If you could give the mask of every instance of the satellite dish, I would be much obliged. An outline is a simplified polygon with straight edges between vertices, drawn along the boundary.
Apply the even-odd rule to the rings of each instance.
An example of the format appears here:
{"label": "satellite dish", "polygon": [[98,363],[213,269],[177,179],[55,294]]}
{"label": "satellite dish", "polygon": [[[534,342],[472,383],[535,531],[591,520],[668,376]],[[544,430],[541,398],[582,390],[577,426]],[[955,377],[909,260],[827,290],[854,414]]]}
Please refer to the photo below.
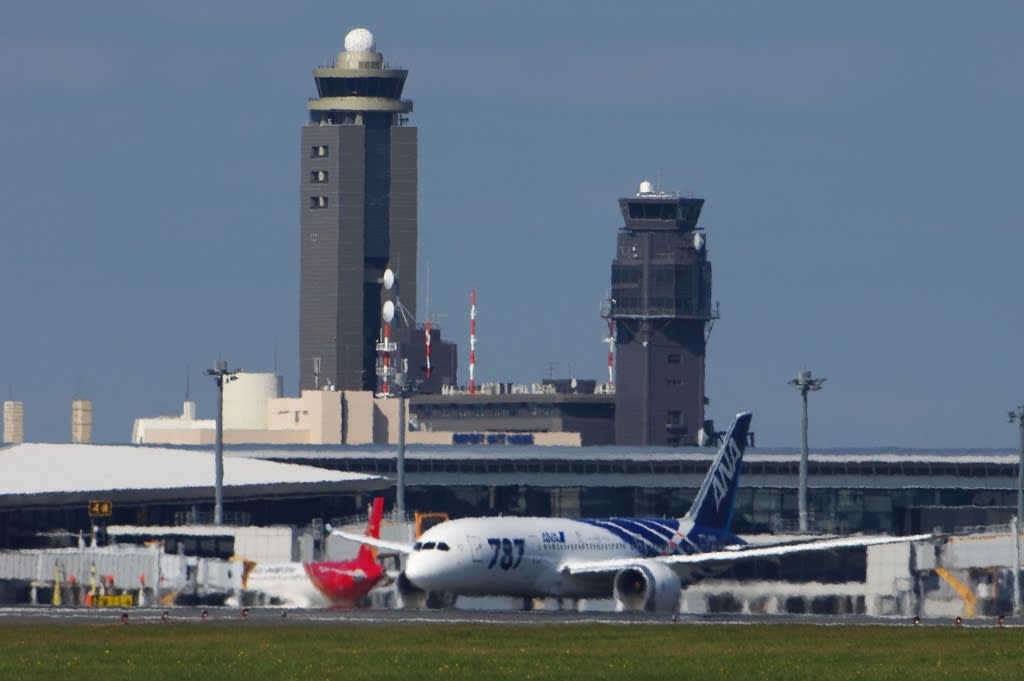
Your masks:
{"label": "satellite dish", "polygon": [[699,232],[695,232],[693,236],[693,242],[694,248],[698,251],[702,250],[704,246],[705,240],[703,234]]}
{"label": "satellite dish", "polygon": [[393,302],[389,300],[384,303],[382,311],[382,316],[385,322],[390,323],[394,319],[395,311],[395,306]]}
{"label": "satellite dish", "polygon": [[396,278],[394,273],[390,268],[385,270],[383,277],[383,285],[386,290],[390,290],[394,285]]}

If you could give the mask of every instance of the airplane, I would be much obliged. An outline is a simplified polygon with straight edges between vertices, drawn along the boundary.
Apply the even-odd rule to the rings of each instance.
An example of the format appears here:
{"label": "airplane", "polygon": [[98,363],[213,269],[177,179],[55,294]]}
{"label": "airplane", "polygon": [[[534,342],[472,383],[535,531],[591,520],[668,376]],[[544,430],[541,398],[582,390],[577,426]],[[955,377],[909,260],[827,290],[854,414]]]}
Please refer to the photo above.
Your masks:
{"label": "airplane", "polygon": [[[259,604],[303,608],[328,607],[354,607],[381,579],[386,572],[376,559],[377,549],[364,543],[354,559],[345,561],[293,562],[278,564],[256,564],[243,577],[243,589],[259,594]],[[379,538],[384,501],[383,497],[376,497],[373,501],[366,530],[366,538]]]}
{"label": "airplane", "polygon": [[681,519],[643,518],[574,519],[539,517],[481,517],[450,520],[425,531],[414,544],[380,541],[336,531],[339,536],[407,554],[405,566],[395,583],[405,605],[422,606],[426,593],[444,592],[470,596],[509,596],[531,598],[614,598],[619,611],[678,612],[683,588],[741,561],[805,552],[927,540],[933,535],[828,537],[771,544],[750,544],[730,531],[743,456],[752,415],[746,411],[735,417],[688,512]]}

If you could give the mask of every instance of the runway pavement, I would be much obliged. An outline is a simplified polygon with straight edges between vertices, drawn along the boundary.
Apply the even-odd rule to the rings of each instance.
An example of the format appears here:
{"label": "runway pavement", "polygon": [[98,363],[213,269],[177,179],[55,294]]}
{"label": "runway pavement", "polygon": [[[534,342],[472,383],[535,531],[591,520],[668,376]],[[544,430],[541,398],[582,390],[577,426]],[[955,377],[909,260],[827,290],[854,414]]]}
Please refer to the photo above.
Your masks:
{"label": "runway pavement", "polygon": [[[498,611],[448,609],[434,610],[361,609],[349,610],[215,607],[121,608],[97,608],[36,606],[0,608],[0,626],[49,623],[93,625],[122,625],[127,626],[207,623],[220,626],[278,626],[307,625],[330,626],[378,626],[476,624],[511,624],[523,626],[594,623],[625,626],[638,624],[689,625],[718,625],[725,624],[741,626],[802,623],[824,626],[915,626],[909,617],[870,617],[863,615],[790,615],[722,614],[711,615],[586,612],[565,610],[521,611],[504,610]],[[1000,623],[990,616],[962,620],[960,625],[966,627],[996,627]],[[921,619],[919,626],[958,626],[953,619]],[[1024,628],[1024,618],[1007,617],[1001,626]]]}

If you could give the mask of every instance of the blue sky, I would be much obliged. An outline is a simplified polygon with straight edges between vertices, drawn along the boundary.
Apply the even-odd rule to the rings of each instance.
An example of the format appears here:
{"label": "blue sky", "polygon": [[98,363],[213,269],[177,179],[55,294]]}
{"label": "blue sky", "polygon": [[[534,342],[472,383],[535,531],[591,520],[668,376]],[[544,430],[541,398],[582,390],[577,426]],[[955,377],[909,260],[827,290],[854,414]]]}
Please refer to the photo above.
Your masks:
{"label": "blue sky", "polygon": [[406,90],[420,134],[420,301],[459,345],[465,381],[470,288],[478,294],[478,380],[534,382],[556,361],[564,374],[603,379],[606,354],[598,303],[607,295],[619,216],[616,202],[648,178],[665,190],[702,196],[720,318],[710,337],[707,372],[710,415],[723,426],[738,409],[753,409],[759,445],[785,446],[799,443],[799,397],[786,382],[804,367],[829,380],[811,402],[811,445],[818,446],[1015,447],[1018,434],[1004,414],[1024,399],[1021,290],[1024,85],[1024,5],[1014,2],[711,3],[483,2],[284,3],[248,1],[6,3],[0,11],[0,321],[0,395],[25,401],[27,440],[68,441],[72,397],[93,399],[96,442],[126,442],[135,417],[179,413],[188,374],[201,416],[212,416],[216,390],[201,372],[219,357],[250,370],[281,369],[289,395],[297,391],[299,143],[315,66],[331,62],[351,27],[369,27],[388,62],[410,69]]}

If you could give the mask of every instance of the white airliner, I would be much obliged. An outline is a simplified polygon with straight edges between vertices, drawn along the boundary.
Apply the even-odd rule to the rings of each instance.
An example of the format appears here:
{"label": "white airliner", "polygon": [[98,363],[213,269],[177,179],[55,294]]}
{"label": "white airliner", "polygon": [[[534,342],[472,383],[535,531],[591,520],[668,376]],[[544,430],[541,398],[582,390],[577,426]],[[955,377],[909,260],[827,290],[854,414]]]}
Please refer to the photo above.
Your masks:
{"label": "white airliner", "polygon": [[415,544],[398,544],[335,531],[344,538],[408,554],[396,585],[406,604],[421,604],[425,592],[446,592],[458,595],[496,595],[529,598],[615,598],[619,610],[673,612],[679,609],[682,588],[740,561],[795,553],[930,539],[931,535],[821,538],[786,543],[751,545],[729,531],[751,416],[750,412],[736,416],[688,513],[679,519],[647,518],[572,519],[537,517],[481,517],[450,520],[427,530]]}

